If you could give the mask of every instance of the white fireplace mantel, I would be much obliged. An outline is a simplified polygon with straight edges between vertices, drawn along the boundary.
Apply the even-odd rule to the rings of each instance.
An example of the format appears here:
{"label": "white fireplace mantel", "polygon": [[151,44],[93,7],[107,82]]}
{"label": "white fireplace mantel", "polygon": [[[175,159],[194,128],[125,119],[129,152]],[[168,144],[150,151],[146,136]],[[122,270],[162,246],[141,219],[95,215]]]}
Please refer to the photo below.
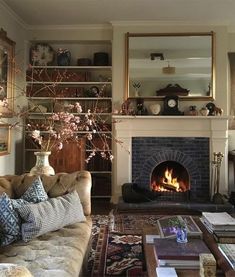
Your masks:
{"label": "white fireplace mantel", "polygon": [[114,122],[113,127],[113,133],[115,141],[120,141],[120,143],[115,142],[113,146],[114,159],[113,166],[113,173],[112,202],[116,204],[121,194],[121,186],[125,183],[131,182],[132,171],[131,166],[132,137],[206,137],[210,138],[210,156],[212,159],[213,152],[221,152],[225,155],[221,167],[220,192],[226,194],[228,193],[228,163],[227,159],[228,151],[228,117],[222,116],[132,116],[116,115],[112,117]]}

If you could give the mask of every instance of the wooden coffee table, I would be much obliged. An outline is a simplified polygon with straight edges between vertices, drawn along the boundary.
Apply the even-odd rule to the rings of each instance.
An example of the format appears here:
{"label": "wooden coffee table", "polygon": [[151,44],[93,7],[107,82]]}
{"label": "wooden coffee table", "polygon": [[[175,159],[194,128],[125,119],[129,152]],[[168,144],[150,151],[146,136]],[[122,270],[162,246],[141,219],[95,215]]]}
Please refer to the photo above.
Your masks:
{"label": "wooden coffee table", "polygon": [[[219,250],[216,242],[214,239],[213,235],[209,233],[202,223],[198,217],[194,217],[195,221],[203,233],[203,239],[210,250],[214,256],[217,262],[217,271],[216,276],[235,277],[235,271],[231,267]],[[146,265],[146,271],[148,277],[157,277],[156,268],[158,264],[158,260],[157,255],[154,244],[146,242],[146,235],[155,235],[159,232],[155,229],[146,229],[143,233],[143,248],[145,257]],[[199,277],[200,275],[198,269],[177,269],[176,272],[179,277]]]}

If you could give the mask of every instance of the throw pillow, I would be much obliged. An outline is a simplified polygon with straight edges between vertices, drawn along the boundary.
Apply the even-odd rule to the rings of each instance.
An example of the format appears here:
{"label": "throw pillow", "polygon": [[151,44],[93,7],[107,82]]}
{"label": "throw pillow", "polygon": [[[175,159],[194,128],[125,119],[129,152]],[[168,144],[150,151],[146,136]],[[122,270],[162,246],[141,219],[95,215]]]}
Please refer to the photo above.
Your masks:
{"label": "throw pillow", "polygon": [[14,208],[18,208],[23,205],[28,204],[28,202],[32,203],[36,203],[47,200],[48,198],[48,196],[43,186],[40,176],[36,176],[38,177],[34,180],[32,184],[26,191],[19,199],[12,199],[12,203]]}
{"label": "throw pillow", "polygon": [[0,197],[0,221],[1,245],[7,245],[20,238],[20,233],[21,235],[20,228],[20,224],[21,222],[19,216],[15,210],[14,209],[11,200],[5,192],[3,192],[3,193]]}
{"label": "throw pillow", "polygon": [[0,200],[0,245],[7,245],[21,238],[21,220],[16,210],[15,209],[20,207],[23,205],[29,204],[29,202],[36,203],[47,200],[48,198],[47,194],[45,191],[40,177],[38,176],[33,182],[32,184],[21,197],[20,199],[10,199],[5,192],[1,195]]}
{"label": "throw pillow", "polygon": [[22,225],[22,239],[27,242],[28,241],[35,237],[37,237],[50,231],[54,231],[59,229],[67,225],[73,224],[77,222],[85,221],[86,219],[84,215],[82,206],[77,191],[72,192],[67,194],[56,198],[52,198],[47,201],[41,202],[37,204],[31,204],[25,205],[17,209],[22,219],[25,221]]}

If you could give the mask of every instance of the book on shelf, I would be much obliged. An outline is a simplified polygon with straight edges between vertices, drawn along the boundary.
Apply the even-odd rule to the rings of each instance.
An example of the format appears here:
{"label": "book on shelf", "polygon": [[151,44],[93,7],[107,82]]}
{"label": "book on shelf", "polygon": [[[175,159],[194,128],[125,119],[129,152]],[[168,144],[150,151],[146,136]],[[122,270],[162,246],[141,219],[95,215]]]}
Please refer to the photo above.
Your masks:
{"label": "book on shelf", "polygon": [[193,219],[192,216],[186,215],[176,215],[172,216],[166,216],[161,218],[157,220],[158,227],[160,232],[160,236],[163,238],[169,238],[176,237],[177,228],[173,226],[171,226],[170,221],[171,220],[175,220],[184,221],[186,224],[187,233],[188,237],[195,237],[202,238],[202,232]]}
{"label": "book on shelf", "polygon": [[219,243],[218,246],[219,249],[229,263],[234,270],[235,268],[235,244],[227,244]]}
{"label": "book on shelf", "polygon": [[202,212],[202,215],[201,220],[208,229],[208,230],[215,231],[235,231],[235,218],[234,218],[226,212]]}
{"label": "book on shelf", "polygon": [[199,260],[199,254],[203,253],[210,254],[212,253],[210,251],[204,242],[204,241],[198,238],[192,238],[186,243],[177,243],[175,239],[167,238],[154,239],[155,250],[158,260],[159,266],[171,266],[177,268],[199,268],[200,265]]}

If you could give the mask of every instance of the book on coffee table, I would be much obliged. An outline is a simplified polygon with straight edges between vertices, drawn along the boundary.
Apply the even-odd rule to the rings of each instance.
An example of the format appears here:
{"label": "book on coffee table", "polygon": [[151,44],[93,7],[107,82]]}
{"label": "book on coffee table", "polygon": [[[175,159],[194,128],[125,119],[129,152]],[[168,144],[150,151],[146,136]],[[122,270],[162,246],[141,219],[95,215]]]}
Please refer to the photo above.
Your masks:
{"label": "book on coffee table", "polygon": [[171,238],[176,237],[176,233],[177,231],[176,227],[171,226],[170,224],[170,220],[176,220],[184,221],[186,224],[187,234],[189,237],[193,237],[202,238],[202,232],[193,219],[192,216],[184,215],[176,215],[174,216],[169,216],[163,217],[157,220],[157,223],[159,228],[160,234],[162,238]]}
{"label": "book on coffee table", "polygon": [[218,246],[219,249],[229,263],[232,267],[234,270],[235,268],[235,244],[223,244],[219,243]]}
{"label": "book on coffee table", "polygon": [[202,215],[201,220],[209,231],[213,232],[214,231],[235,231],[235,218],[234,218],[226,212],[202,212]]}
{"label": "book on coffee table", "polygon": [[155,250],[158,260],[159,266],[166,266],[178,268],[199,268],[200,265],[199,260],[199,254],[203,253],[207,254],[211,254],[211,252],[202,239],[195,238],[191,238],[187,243],[178,243],[175,239],[165,238],[156,239],[154,239]]}
{"label": "book on coffee table", "polygon": [[175,270],[175,268],[171,267],[157,267],[156,269],[157,277],[176,277],[178,276]]}

